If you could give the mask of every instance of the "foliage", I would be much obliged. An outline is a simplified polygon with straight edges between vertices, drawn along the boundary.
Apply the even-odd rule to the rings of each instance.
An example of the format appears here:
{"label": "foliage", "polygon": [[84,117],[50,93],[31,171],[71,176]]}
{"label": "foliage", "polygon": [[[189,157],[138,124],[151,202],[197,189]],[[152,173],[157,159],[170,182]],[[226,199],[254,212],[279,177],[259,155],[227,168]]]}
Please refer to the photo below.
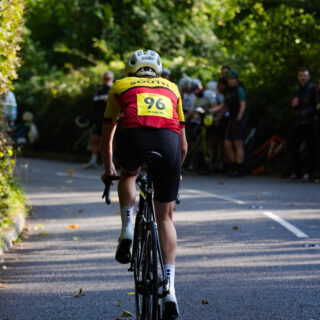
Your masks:
{"label": "foliage", "polygon": [[6,122],[0,116],[0,125],[1,129],[0,134],[0,200],[0,231],[11,225],[12,217],[19,212],[22,213],[26,210],[23,204],[25,199],[24,195],[21,189],[17,184],[13,177],[13,172],[15,165],[14,152],[10,138],[6,132],[7,126]]}
{"label": "foliage", "polygon": [[205,82],[219,77],[221,65],[228,64],[238,70],[247,92],[249,102],[248,107],[252,125],[258,125],[258,132],[263,139],[277,133],[284,137],[288,136],[292,125],[292,114],[289,104],[293,88],[296,84],[297,69],[301,66],[309,67],[314,76],[320,75],[318,54],[320,47],[319,39],[320,33],[320,5],[318,0],[168,0],[161,1],[149,0],[94,0],[62,0],[58,2],[54,0],[27,0],[26,28],[24,33],[25,45],[23,49],[24,64],[20,71],[20,81],[17,85],[17,94],[22,109],[29,109],[35,112],[42,138],[42,148],[66,149],[68,144],[67,140],[72,134],[73,117],[90,112],[92,95],[102,72],[108,69],[114,70],[117,77],[123,76],[124,62],[130,52],[139,48],[157,50],[163,58],[164,66],[172,69],[172,77],[175,82],[184,74],[199,78]]}
{"label": "foliage", "polygon": [[[19,47],[21,40],[21,36],[23,21],[23,14],[24,0],[4,0],[0,2],[0,63],[1,67],[0,72],[0,94],[11,87],[11,81],[17,77],[17,69],[20,65],[20,59],[18,56]],[[12,142],[8,133],[9,129],[6,121],[3,116],[1,105],[0,108],[0,229],[10,225],[12,216],[19,210],[20,212],[25,210],[23,205],[24,197],[22,192],[13,178],[13,172],[15,164]]]}
{"label": "foliage", "polygon": [[17,68],[20,64],[20,60],[17,54],[20,48],[22,25],[23,6],[24,0],[2,0],[0,3],[0,63],[1,67],[0,74],[0,91],[2,91],[11,84],[11,80],[17,78],[17,74],[16,72]]}

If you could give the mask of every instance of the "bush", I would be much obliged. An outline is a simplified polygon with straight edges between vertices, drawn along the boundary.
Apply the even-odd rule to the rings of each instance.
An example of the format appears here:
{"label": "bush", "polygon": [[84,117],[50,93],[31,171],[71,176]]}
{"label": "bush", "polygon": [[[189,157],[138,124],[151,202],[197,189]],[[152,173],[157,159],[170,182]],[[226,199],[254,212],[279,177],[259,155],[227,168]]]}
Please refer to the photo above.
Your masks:
{"label": "bush", "polygon": [[[21,35],[23,24],[23,18],[24,0],[0,1],[0,63],[1,67],[0,74],[0,94],[11,87],[11,83],[13,79],[17,78],[17,70],[20,65],[20,60],[17,54],[20,48],[19,45],[21,41]],[[24,196],[22,191],[18,186],[13,177],[13,173],[15,165],[14,151],[10,137],[8,133],[8,128],[7,121],[3,118],[2,109],[0,106],[0,230],[10,226],[12,218],[16,212],[25,211],[24,202]]]}

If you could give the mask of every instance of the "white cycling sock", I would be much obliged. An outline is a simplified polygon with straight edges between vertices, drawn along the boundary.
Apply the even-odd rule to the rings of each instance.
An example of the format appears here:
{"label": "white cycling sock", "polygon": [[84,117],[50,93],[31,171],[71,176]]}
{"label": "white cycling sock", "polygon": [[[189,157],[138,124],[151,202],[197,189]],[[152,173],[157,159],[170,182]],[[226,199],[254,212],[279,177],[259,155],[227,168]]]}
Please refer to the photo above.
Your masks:
{"label": "white cycling sock", "polygon": [[120,208],[121,218],[122,226],[121,230],[120,239],[133,239],[133,226],[132,224],[134,207],[128,206],[126,207],[124,207]]}
{"label": "white cycling sock", "polygon": [[168,280],[169,289],[170,293],[175,294],[174,282],[175,278],[175,265],[166,264],[165,266],[164,264],[164,268],[166,279],[167,280]]}

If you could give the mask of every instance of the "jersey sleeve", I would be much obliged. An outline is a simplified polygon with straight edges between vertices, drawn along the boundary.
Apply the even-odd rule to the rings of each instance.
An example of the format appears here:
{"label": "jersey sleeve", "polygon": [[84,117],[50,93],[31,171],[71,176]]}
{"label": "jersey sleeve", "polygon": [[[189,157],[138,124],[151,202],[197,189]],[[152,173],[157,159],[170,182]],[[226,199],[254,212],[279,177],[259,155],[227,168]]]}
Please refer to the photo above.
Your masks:
{"label": "jersey sleeve", "polygon": [[109,94],[106,107],[104,114],[104,123],[111,124],[116,124],[119,117],[121,111],[121,107],[117,99],[116,85],[115,87],[112,87],[109,93]]}
{"label": "jersey sleeve", "polygon": [[240,87],[239,85],[238,90],[238,94],[240,102],[241,101],[246,101],[246,97],[245,92],[243,88],[244,87]]}

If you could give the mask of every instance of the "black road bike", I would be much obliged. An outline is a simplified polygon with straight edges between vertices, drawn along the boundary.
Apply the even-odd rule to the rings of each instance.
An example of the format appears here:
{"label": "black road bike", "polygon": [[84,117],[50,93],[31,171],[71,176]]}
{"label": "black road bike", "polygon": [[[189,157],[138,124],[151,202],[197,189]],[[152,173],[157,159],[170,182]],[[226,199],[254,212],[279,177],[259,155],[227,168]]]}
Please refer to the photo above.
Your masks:
{"label": "black road bike", "polygon": [[[157,228],[156,217],[153,200],[153,174],[156,163],[162,158],[161,154],[151,151],[145,154],[145,164],[148,166],[146,172],[138,174],[136,182],[139,187],[140,193],[138,206],[135,223],[133,245],[131,261],[128,271],[133,272],[134,276],[135,288],[136,320],[167,320],[161,317],[162,312],[160,302],[160,300],[168,294],[165,288],[166,282],[164,274],[164,268]],[[118,180],[120,176],[108,176],[104,181],[106,186],[103,196],[107,204],[111,204],[110,195],[110,182],[113,180]]]}

